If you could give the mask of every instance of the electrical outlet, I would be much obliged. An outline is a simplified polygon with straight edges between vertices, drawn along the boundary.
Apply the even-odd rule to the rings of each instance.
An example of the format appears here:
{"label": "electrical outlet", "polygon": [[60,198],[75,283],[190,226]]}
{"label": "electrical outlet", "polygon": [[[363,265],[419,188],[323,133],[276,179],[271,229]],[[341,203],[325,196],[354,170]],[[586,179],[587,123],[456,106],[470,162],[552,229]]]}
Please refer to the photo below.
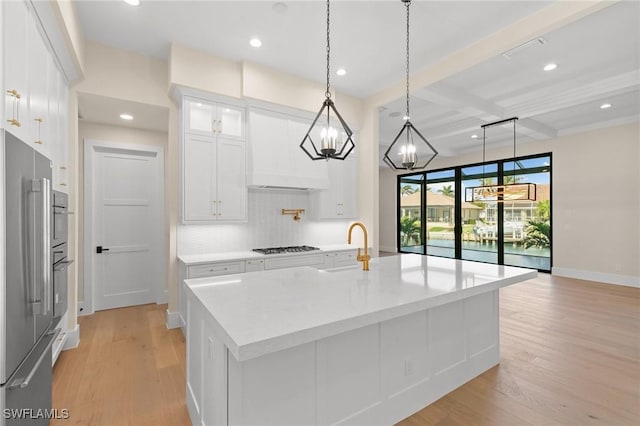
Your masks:
{"label": "electrical outlet", "polygon": [[404,362],[404,372],[405,376],[409,376],[413,374],[413,370],[412,361],[409,359],[405,359]]}

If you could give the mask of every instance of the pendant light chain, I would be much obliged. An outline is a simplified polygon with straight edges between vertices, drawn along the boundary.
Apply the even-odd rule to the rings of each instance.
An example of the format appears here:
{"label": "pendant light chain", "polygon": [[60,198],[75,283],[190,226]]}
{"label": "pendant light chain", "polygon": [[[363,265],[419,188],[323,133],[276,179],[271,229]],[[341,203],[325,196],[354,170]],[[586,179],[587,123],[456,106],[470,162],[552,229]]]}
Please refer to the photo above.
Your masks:
{"label": "pendant light chain", "polygon": [[330,87],[330,2],[331,1],[327,0],[327,55],[327,79],[326,90],[325,94],[326,98],[331,98]]}
{"label": "pendant light chain", "polygon": [[429,164],[438,154],[438,153],[431,144],[413,125],[410,120],[410,10],[411,0],[400,0],[406,8],[406,88],[406,113],[401,129],[384,154],[384,162],[393,169],[398,170],[407,170],[426,169]]}
{"label": "pendant light chain", "polygon": [[[350,153],[354,150],[355,146],[353,139],[353,133],[336,108],[335,104],[331,97],[330,75],[331,71],[330,64],[330,55],[331,51],[330,36],[330,0],[326,0],[326,85],[325,98],[320,109],[299,146],[311,160],[323,160],[327,161],[330,159],[341,160],[345,160]],[[316,132],[320,132],[319,139]]]}
{"label": "pendant light chain", "polygon": [[405,2],[406,10],[406,116],[408,121],[410,116],[409,114],[410,110],[409,103],[409,76],[410,70],[409,66],[410,62],[410,57],[409,53],[410,51],[409,47],[410,21],[410,6],[411,0]]}

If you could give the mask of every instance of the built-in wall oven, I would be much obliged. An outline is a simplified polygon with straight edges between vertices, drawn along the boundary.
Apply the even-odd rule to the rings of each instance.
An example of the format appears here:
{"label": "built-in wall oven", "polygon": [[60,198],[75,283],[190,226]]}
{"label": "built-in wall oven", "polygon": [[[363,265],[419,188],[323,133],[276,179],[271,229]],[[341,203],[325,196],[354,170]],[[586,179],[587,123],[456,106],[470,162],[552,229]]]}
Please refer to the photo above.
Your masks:
{"label": "built-in wall oven", "polygon": [[68,195],[58,191],[53,191],[53,223],[52,230],[53,292],[53,314],[54,320],[63,316],[67,310],[68,304],[68,266],[74,261],[68,259]]}

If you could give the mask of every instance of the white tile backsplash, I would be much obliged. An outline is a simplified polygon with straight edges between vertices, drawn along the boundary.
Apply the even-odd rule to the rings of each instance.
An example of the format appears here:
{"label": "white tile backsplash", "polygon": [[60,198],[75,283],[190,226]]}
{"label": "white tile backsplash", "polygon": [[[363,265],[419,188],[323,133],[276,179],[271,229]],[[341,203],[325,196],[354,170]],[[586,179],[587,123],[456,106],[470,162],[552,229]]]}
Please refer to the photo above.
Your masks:
{"label": "white tile backsplash", "polygon": [[[315,221],[311,219],[310,207],[312,194],[306,191],[265,189],[250,189],[248,195],[248,222],[235,224],[189,225],[179,225],[177,232],[177,251],[179,255],[186,255],[250,250],[254,248],[299,245],[319,245],[346,244],[348,226],[353,220],[333,220]],[[303,208],[306,212],[299,222],[294,221],[292,215],[281,215],[282,208],[289,209]]]}

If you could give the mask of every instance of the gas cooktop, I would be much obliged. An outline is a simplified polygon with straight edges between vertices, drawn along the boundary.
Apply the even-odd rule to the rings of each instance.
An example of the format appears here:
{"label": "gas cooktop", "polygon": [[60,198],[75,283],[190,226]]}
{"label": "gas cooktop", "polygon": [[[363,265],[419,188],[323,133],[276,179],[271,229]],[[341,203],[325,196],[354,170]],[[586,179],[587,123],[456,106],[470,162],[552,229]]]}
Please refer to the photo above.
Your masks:
{"label": "gas cooktop", "polygon": [[270,254],[293,253],[307,252],[310,251],[319,250],[319,248],[310,246],[303,245],[303,246],[276,247],[253,249],[253,251],[256,252],[267,255]]}

